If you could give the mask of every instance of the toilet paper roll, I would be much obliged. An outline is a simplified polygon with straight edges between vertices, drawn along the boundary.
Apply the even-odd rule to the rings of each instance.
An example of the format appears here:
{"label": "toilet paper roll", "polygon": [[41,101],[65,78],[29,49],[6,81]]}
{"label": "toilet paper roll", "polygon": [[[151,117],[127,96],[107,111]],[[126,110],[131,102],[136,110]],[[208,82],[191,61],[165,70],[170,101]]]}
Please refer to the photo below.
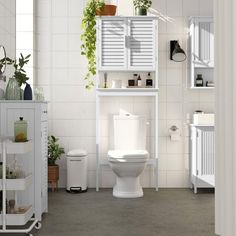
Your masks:
{"label": "toilet paper roll", "polygon": [[173,141],[179,141],[181,139],[181,135],[179,130],[176,126],[172,126],[169,130],[170,140]]}

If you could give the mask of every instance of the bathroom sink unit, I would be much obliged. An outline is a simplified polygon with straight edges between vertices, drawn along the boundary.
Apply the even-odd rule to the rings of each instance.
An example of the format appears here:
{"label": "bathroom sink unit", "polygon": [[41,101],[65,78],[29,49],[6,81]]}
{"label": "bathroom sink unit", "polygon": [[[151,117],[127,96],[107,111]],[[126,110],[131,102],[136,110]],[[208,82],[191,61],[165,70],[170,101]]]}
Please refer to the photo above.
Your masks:
{"label": "bathroom sink unit", "polygon": [[[97,17],[97,61],[96,98],[96,153],[97,162],[96,185],[96,190],[99,191],[100,184],[99,182],[101,170],[104,165],[114,167],[114,161],[109,163],[109,154],[107,154],[106,160],[101,154],[101,142],[102,124],[100,115],[101,105],[101,100],[105,97],[144,97],[152,97],[153,109],[155,116],[153,123],[154,136],[153,140],[154,146],[154,150],[149,159],[145,161],[145,165],[147,164],[153,166],[155,173],[155,189],[158,190],[158,103],[158,44],[158,24],[157,17],[147,16],[139,16],[121,17],[115,16],[103,17]],[[137,87],[139,86],[130,87],[128,81],[135,72],[143,76],[151,73],[152,85],[146,87],[147,83],[143,86]],[[112,87],[111,77],[119,78],[119,87]]]}
{"label": "bathroom sink unit", "polygon": [[194,193],[197,193],[198,188],[215,188],[215,137],[214,124],[206,125],[208,124],[200,125],[190,124],[191,132],[191,145],[190,168],[190,180],[194,189]]}

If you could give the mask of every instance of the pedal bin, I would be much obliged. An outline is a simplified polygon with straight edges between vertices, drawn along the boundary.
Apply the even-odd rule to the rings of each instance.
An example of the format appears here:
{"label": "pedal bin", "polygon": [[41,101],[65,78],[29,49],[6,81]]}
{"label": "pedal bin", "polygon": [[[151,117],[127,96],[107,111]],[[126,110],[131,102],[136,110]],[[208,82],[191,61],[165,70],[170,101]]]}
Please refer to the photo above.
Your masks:
{"label": "pedal bin", "polygon": [[72,150],[67,153],[67,192],[74,193],[79,193],[86,192],[88,188],[87,181],[87,152],[84,150],[77,149],[79,150]]}

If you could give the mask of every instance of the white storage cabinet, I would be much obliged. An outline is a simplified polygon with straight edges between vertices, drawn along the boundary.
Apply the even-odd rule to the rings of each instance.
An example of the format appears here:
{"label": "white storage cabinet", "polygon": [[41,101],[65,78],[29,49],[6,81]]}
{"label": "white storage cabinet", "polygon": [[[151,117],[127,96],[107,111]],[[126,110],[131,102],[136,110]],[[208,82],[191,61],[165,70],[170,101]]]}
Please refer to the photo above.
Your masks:
{"label": "white storage cabinet", "polygon": [[156,71],[156,30],[157,26],[156,21],[154,17],[146,17],[102,17],[98,18],[97,23],[97,33],[98,59],[99,71],[120,71],[118,70],[127,71]]}
{"label": "white storage cabinet", "polygon": [[[47,107],[47,102],[22,101],[0,101],[0,137],[14,137],[14,122],[20,118],[18,117],[23,117],[28,123],[28,138],[32,143],[32,151],[24,155],[24,158],[21,157],[24,168],[34,170],[31,172],[32,176],[27,178],[25,183],[19,180],[19,184],[18,188],[21,188],[25,185],[30,181],[33,183],[33,191],[23,193],[19,194],[19,201],[23,202],[28,198],[33,198],[32,205],[34,209],[35,216],[40,222],[43,213],[48,211],[48,194],[47,163],[47,138],[48,134]],[[11,180],[7,180],[10,189],[11,184]],[[21,147],[17,147],[18,153],[20,149]]]}
{"label": "white storage cabinet", "polygon": [[[102,147],[101,132],[102,134],[101,107],[101,99],[108,97],[138,97],[142,98],[149,97],[153,97],[153,109],[155,116],[153,124],[153,129],[155,134],[154,141],[154,151],[147,163],[148,165],[153,167],[155,174],[155,189],[158,190],[158,59],[158,52],[157,48],[158,42],[158,22],[157,17],[142,16],[120,17],[113,16],[107,17],[102,16],[97,18],[97,65],[98,65],[96,82],[96,157],[97,161],[96,180],[96,190],[99,191],[99,188],[101,176],[101,169],[105,166],[109,166],[108,160],[107,156],[103,157],[101,153]],[[103,88],[104,76],[105,72],[113,74],[117,72],[129,75],[136,72],[142,74],[146,74],[151,71],[153,82],[153,87],[128,88],[124,87],[120,88]]]}
{"label": "white storage cabinet", "polygon": [[190,166],[191,172],[190,170],[190,175],[191,182],[194,188],[194,193],[197,193],[197,188],[215,188],[215,133],[213,125],[191,125],[191,153]]}
{"label": "white storage cabinet", "polygon": [[[214,81],[214,24],[213,17],[190,17],[190,41],[191,49],[190,47],[191,53],[191,72],[190,76],[191,80],[191,85],[190,85],[192,89],[212,89],[212,87],[206,87],[206,81]],[[197,74],[202,74],[204,81],[204,87],[196,87],[195,81]]]}

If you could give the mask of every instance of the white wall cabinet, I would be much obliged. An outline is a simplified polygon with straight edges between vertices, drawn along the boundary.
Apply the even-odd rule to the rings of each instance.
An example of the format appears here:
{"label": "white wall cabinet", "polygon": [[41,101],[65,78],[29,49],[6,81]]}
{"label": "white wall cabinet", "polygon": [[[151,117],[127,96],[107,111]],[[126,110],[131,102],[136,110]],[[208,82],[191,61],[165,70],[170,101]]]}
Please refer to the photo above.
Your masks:
{"label": "white wall cabinet", "polygon": [[156,61],[156,31],[157,27],[156,18],[152,17],[102,17],[97,19],[97,37],[98,57],[99,71],[117,71],[121,70],[132,71],[155,71]]}
{"label": "white wall cabinet", "polygon": [[42,102],[26,101],[0,101],[0,136],[5,137],[14,137],[14,122],[20,118],[18,117],[23,117],[28,123],[28,139],[32,141],[33,151],[27,154],[27,158],[23,158],[23,166],[27,169],[34,169],[33,178],[33,183],[34,191],[29,192],[24,195],[24,192],[20,197],[24,203],[24,199],[31,197],[26,195],[31,194],[33,198],[35,217],[39,220],[43,219],[41,214],[48,211],[48,194],[47,165],[47,141],[48,133],[47,110],[47,103]]}
{"label": "white wall cabinet", "polygon": [[[214,82],[214,26],[213,17],[192,17],[190,20],[190,33],[191,55],[191,88],[206,88],[206,82]],[[204,87],[196,87],[196,80],[197,74],[202,74],[204,82]]]}

